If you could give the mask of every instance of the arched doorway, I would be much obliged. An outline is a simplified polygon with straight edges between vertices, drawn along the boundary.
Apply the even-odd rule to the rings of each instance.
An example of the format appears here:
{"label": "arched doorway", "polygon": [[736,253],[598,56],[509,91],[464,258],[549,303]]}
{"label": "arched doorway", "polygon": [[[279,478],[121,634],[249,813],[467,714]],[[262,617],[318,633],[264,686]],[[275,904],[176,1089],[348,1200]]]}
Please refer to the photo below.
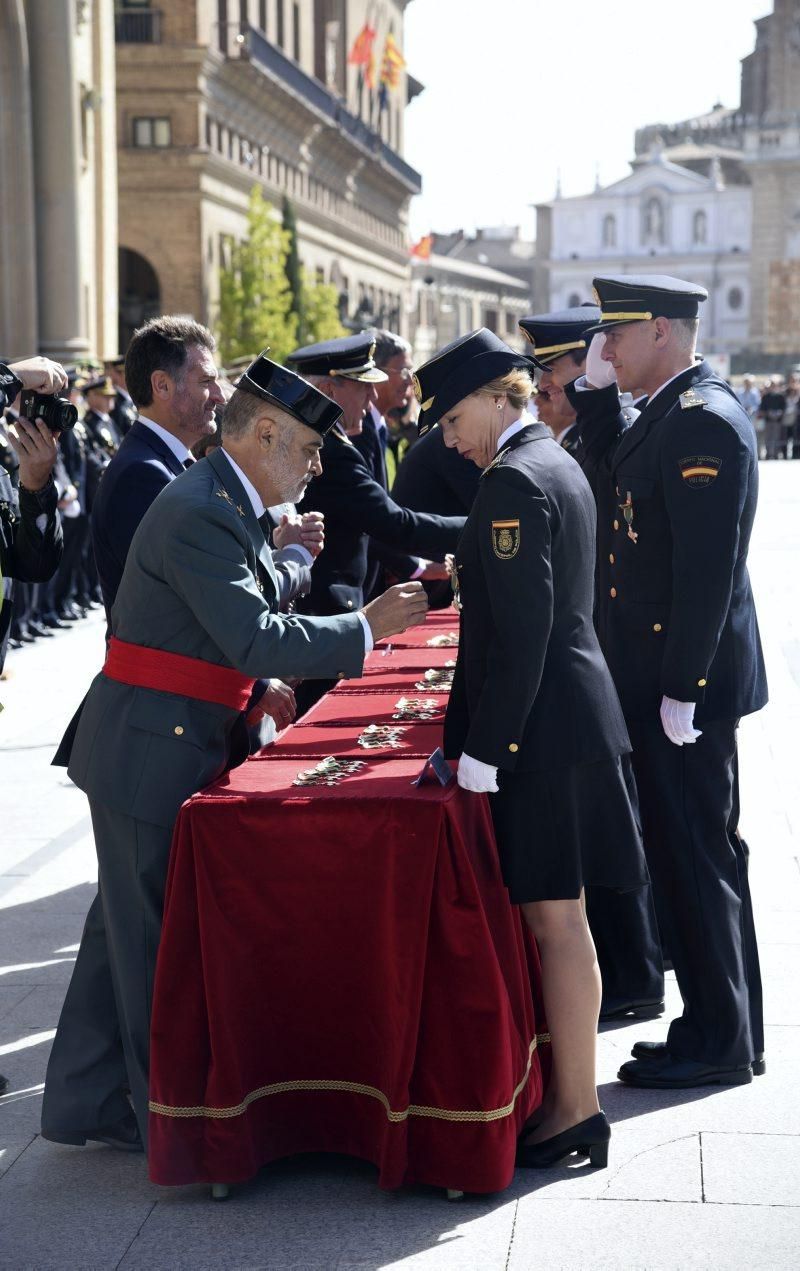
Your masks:
{"label": "arched doorway", "polygon": [[134,330],[150,318],[158,316],[161,311],[160,286],[156,272],[144,256],[130,249],[121,246],[119,254],[119,352],[124,355]]}

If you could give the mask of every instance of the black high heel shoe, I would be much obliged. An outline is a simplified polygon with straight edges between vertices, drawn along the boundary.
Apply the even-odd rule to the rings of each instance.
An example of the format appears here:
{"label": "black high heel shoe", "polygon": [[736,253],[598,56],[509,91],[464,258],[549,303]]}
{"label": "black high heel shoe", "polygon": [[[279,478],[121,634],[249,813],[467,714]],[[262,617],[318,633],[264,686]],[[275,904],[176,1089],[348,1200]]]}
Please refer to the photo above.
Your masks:
{"label": "black high heel shoe", "polygon": [[567,1156],[576,1152],[589,1157],[592,1168],[606,1168],[608,1161],[608,1145],[612,1134],[605,1113],[601,1112],[568,1129],[544,1141],[530,1145],[518,1144],[516,1158],[517,1168],[551,1168]]}

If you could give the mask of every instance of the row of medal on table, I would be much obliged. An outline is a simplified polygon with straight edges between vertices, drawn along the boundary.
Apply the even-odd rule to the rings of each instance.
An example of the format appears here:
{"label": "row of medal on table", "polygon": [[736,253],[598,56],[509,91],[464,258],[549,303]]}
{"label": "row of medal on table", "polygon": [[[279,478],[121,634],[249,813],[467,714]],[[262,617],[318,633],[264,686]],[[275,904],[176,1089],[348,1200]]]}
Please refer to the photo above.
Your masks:
{"label": "row of medal on table", "polygon": [[[430,722],[441,718],[441,700],[433,697],[412,697],[403,695],[394,704],[390,723],[370,723],[357,735],[356,744],[363,751],[397,751],[403,749],[410,723]],[[367,766],[365,760],[327,755],[310,768],[300,770],[293,782],[293,786],[333,786]],[[413,688],[422,693],[448,694],[453,681],[455,660],[450,658],[440,667],[427,668],[414,683]],[[388,642],[374,650],[369,660],[369,669],[379,669],[382,659],[391,658],[402,663],[418,660],[409,650],[396,649]],[[434,634],[423,643],[427,649],[446,649],[458,646],[458,632],[447,631]],[[350,692],[368,692],[370,688],[354,690],[352,684],[337,686],[341,691],[335,694],[341,711],[346,714],[345,700],[352,700]],[[369,684],[369,672],[359,684]],[[313,710],[307,723],[316,723]]]}

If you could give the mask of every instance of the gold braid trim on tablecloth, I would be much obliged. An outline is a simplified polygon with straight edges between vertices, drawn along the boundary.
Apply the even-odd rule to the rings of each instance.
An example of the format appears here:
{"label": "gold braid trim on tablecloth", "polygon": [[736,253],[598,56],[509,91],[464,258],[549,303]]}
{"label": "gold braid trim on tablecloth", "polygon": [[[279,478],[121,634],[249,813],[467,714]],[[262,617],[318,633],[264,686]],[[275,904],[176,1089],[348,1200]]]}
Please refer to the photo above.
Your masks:
{"label": "gold braid trim on tablecloth", "polygon": [[173,1118],[203,1117],[217,1119],[229,1119],[243,1114],[257,1100],[271,1095],[300,1092],[331,1092],[361,1094],[381,1102],[391,1123],[400,1123],[413,1116],[456,1122],[489,1123],[503,1119],[513,1112],[518,1098],[527,1083],[531,1071],[533,1055],[538,1046],[550,1042],[550,1033],[535,1035],[530,1044],[526,1069],[508,1104],[488,1111],[474,1110],[454,1110],[415,1105],[401,1111],[393,1110],[386,1095],[377,1088],[360,1083],[341,1080],[302,1080],[281,1082],[261,1087],[249,1093],[242,1102],[234,1106],[215,1108],[201,1106],[191,1107],[175,1107],[150,1101],[149,1110],[156,1114]]}

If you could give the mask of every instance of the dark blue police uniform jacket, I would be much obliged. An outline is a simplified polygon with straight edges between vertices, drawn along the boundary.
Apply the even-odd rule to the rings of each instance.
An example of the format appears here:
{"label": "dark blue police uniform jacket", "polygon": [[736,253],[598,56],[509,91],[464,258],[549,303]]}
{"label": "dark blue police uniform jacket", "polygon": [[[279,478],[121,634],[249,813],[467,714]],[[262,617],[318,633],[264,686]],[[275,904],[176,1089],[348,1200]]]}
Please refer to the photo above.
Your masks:
{"label": "dark blue police uniform jacket", "polygon": [[[598,482],[604,468],[613,510],[606,505],[605,515],[611,519],[607,606],[598,603],[600,637],[628,720],[657,720],[662,696],[696,703],[696,726],[716,720],[733,720],[759,709],[767,702],[767,684],[756,615],[746,562],[758,491],[757,449],[753,426],[729,387],[703,362],[680,374],[651,400],[628,429],[617,412],[588,411],[580,420],[581,445],[592,458]],[[576,402],[593,395],[577,394]]]}
{"label": "dark blue police uniform jacket", "polygon": [[314,509],[325,514],[325,549],[315,563],[310,594],[298,608],[322,616],[359,609],[364,603],[364,583],[367,578],[369,539],[427,558],[442,559],[446,553],[454,550],[464,522],[464,517],[445,517],[415,513],[397,505],[372,476],[361,454],[337,426],[326,435],[321,454],[323,473],[311,482],[297,511],[303,513]]}
{"label": "dark blue police uniform jacket", "polygon": [[462,605],[458,659],[446,716],[444,742],[446,756],[468,755],[507,771],[534,772],[598,762],[629,752],[630,745],[619,701],[599,645],[592,620],[596,512],[590,487],[576,462],[553,439],[545,425],[535,421],[514,435],[485,472],[455,555]]}

